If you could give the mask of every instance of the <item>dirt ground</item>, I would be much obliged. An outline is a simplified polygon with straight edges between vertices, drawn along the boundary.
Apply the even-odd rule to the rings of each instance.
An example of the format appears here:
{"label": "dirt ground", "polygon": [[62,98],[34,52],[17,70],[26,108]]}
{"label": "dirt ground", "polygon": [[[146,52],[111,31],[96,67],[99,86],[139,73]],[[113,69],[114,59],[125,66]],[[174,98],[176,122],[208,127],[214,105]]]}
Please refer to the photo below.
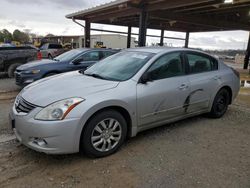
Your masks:
{"label": "dirt ground", "polygon": [[[14,140],[4,141],[3,135],[9,135],[11,132],[8,127],[8,111],[10,110],[13,100],[8,99],[0,101],[0,187],[101,187],[169,187],[173,188],[178,187],[203,187],[250,188],[250,88],[242,88],[238,97],[223,118],[219,119],[210,119],[203,116],[195,117],[172,124],[149,130],[139,134],[138,136],[127,141],[120,151],[113,155],[102,159],[90,159],[81,154],[63,155],[58,156],[42,154],[31,150],[21,145]],[[244,79],[249,75],[243,75]]]}

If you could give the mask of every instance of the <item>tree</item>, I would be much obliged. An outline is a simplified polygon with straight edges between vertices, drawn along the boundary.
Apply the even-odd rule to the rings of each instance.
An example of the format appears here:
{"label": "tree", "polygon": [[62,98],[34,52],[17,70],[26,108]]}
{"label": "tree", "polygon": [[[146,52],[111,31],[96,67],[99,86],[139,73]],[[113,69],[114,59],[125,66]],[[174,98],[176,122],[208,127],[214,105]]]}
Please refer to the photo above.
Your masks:
{"label": "tree", "polygon": [[0,41],[3,42],[11,42],[12,40],[12,34],[6,29],[2,29],[4,30],[0,31]]}
{"label": "tree", "polygon": [[54,37],[56,35],[50,34],[48,34],[44,37]]}
{"label": "tree", "polygon": [[16,29],[13,33],[13,40],[23,43],[25,43],[29,42],[30,39],[28,34],[20,31],[21,30]]}

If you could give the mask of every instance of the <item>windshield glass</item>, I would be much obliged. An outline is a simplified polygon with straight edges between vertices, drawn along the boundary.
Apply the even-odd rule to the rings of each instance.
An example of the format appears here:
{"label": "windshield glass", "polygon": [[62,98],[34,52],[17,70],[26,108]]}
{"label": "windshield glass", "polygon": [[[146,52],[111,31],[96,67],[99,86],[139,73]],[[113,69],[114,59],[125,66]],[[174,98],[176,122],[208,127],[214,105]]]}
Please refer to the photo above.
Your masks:
{"label": "windshield glass", "polygon": [[72,50],[71,50],[60,55],[53,59],[60,61],[70,61],[81,53],[83,51],[76,49]]}
{"label": "windshield glass", "polygon": [[124,81],[130,78],[136,74],[146,63],[154,54],[153,53],[129,51],[129,52],[124,51],[116,54],[105,59],[95,64],[84,72],[84,74],[89,75],[93,75],[100,78],[109,80],[120,81]]}

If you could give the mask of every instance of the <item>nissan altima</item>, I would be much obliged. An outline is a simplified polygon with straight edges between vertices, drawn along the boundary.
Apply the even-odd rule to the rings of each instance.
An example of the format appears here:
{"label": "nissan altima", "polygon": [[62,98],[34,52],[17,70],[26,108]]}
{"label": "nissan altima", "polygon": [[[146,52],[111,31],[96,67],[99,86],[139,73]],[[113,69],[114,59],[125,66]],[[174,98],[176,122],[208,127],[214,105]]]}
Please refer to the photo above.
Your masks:
{"label": "nissan altima", "polygon": [[76,71],[42,79],[27,86],[17,96],[10,114],[11,125],[18,140],[28,147],[41,152],[52,154],[74,153],[82,151],[89,156],[102,157],[109,155],[117,151],[128,137],[134,137],[141,131],[200,114],[207,114],[213,118],[220,118],[225,114],[228,108],[237,95],[240,87],[239,73],[212,56],[196,50],[177,48],[137,48],[124,50],[97,63],[85,71]]}

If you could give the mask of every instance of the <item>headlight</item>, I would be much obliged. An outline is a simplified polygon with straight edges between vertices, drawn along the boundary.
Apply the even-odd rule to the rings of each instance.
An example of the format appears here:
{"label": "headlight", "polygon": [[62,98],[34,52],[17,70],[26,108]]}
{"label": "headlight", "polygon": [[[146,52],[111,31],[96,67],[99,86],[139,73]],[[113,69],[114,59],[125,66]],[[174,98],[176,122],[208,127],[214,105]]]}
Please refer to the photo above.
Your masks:
{"label": "headlight", "polygon": [[64,119],[69,112],[76,106],[83,101],[85,100],[81,98],[68,98],[70,99],[65,99],[51,104],[46,107],[39,112],[35,117],[35,119],[40,120],[46,120],[51,121],[60,120]]}
{"label": "headlight", "polygon": [[27,70],[22,72],[25,74],[36,74],[40,72],[40,70]]}

